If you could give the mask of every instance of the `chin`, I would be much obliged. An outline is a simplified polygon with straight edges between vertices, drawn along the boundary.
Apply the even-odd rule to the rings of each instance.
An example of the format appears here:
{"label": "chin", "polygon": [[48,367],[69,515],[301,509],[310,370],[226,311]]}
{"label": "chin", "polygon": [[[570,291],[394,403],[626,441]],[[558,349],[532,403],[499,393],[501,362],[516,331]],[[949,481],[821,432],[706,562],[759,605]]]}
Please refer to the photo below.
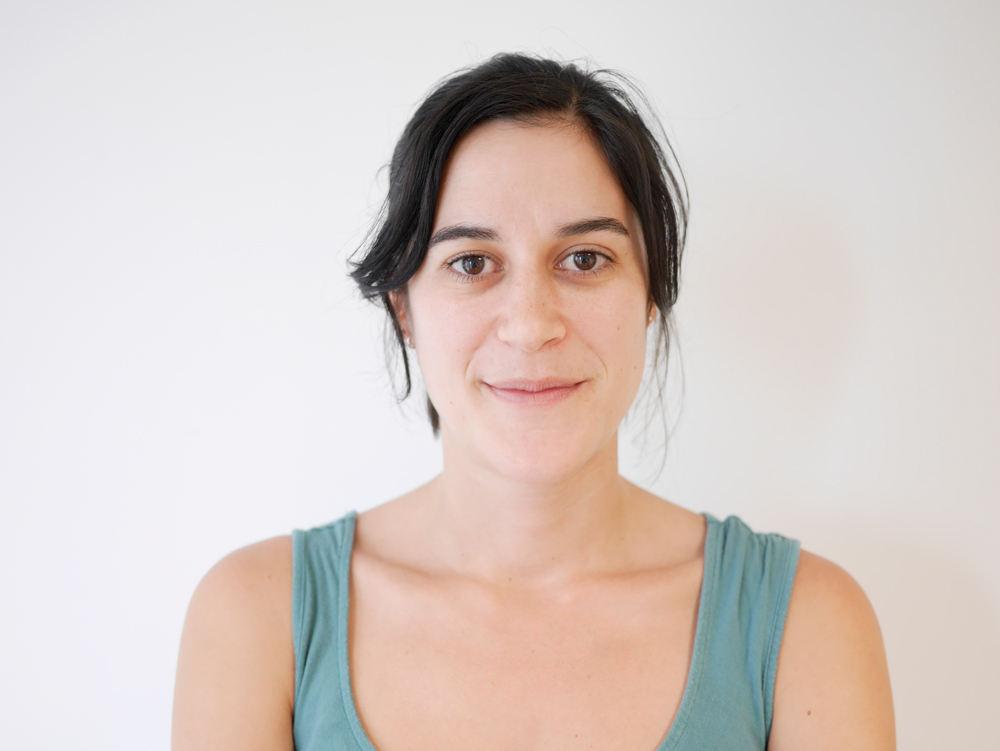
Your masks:
{"label": "chin", "polygon": [[578,474],[592,461],[598,458],[610,442],[616,450],[617,446],[613,431],[610,437],[593,432],[581,430],[581,425],[577,424],[572,431],[516,431],[499,435],[494,434],[468,448],[479,454],[479,460],[488,465],[497,473],[515,482],[532,485],[552,485],[568,480]]}

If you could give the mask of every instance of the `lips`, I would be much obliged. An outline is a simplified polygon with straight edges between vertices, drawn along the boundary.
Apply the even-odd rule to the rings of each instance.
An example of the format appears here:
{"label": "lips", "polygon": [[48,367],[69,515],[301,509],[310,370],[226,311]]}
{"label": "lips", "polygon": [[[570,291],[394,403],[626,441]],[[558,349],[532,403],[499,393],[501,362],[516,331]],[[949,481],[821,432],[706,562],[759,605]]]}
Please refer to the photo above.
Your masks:
{"label": "lips", "polygon": [[483,381],[490,391],[501,400],[510,403],[524,405],[543,405],[555,403],[570,397],[577,392],[584,382],[575,379],[557,378],[548,378],[539,380],[521,379],[505,379],[493,381]]}

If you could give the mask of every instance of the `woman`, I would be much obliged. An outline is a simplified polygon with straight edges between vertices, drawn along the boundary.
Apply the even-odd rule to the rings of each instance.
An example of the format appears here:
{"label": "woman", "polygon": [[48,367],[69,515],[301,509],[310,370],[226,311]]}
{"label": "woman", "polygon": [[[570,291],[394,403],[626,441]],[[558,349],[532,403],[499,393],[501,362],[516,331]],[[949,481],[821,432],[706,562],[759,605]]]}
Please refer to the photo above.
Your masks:
{"label": "woman", "polygon": [[393,154],[386,213],[353,274],[364,294],[385,304],[410,379],[408,348],[416,355],[426,388],[431,421],[442,440],[443,472],[427,484],[382,506],[317,529],[253,545],[228,556],[206,576],[193,598],[183,635],[175,700],[174,749],[617,749],[892,749],[894,732],[887,668],[877,621],[860,587],[842,570],[778,535],[757,535],[734,517],[722,522],[684,510],[629,483],[617,473],[617,431],[641,384],[649,334],[664,353],[667,317],[675,300],[685,213],[682,190],[654,136],[614,77],[522,55],[501,55],[441,83],[414,114]]}

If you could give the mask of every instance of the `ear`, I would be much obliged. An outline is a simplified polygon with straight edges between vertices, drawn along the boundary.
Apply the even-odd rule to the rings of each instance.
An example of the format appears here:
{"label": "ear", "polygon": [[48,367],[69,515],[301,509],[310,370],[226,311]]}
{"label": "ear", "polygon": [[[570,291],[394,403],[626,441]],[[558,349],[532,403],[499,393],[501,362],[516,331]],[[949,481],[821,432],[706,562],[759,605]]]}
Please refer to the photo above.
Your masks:
{"label": "ear", "polygon": [[658,315],[658,309],[656,305],[653,301],[648,302],[647,323],[647,328],[655,322]]}
{"label": "ear", "polygon": [[390,304],[398,322],[403,335],[404,340],[408,343],[412,343],[412,336],[409,323],[407,294],[405,287],[387,293]]}

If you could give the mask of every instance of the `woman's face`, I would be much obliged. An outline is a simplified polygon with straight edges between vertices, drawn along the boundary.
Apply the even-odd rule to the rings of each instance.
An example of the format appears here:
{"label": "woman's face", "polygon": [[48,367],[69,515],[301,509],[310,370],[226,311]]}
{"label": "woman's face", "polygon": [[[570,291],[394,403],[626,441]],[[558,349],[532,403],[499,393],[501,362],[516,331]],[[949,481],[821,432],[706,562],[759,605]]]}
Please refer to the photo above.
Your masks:
{"label": "woman's face", "polygon": [[403,311],[403,326],[412,337],[427,391],[440,416],[445,461],[535,484],[567,479],[598,457],[615,459],[617,430],[635,396],[643,374],[649,307],[640,225],[592,137],[576,125],[528,126],[504,121],[484,124],[466,134],[453,151],[444,174],[430,247],[423,265],[409,283]]}

